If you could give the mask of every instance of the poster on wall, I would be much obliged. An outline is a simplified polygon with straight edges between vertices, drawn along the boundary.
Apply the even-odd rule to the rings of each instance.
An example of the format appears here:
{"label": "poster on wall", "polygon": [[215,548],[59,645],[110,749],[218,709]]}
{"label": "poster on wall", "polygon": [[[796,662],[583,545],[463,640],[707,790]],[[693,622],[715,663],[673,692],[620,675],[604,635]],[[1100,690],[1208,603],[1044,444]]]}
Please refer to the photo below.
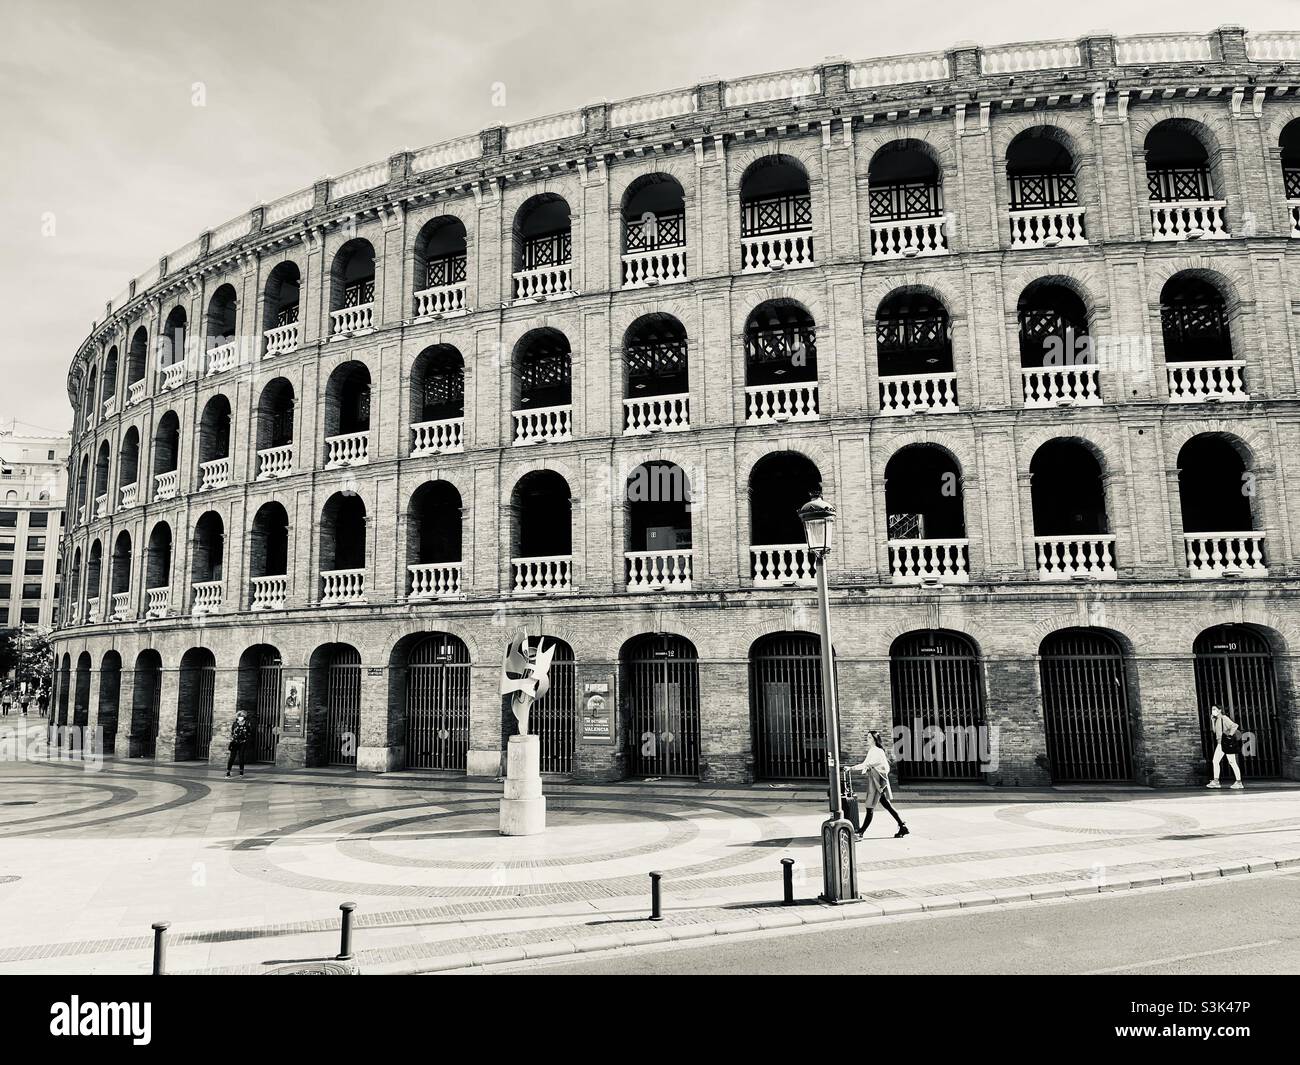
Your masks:
{"label": "poster on wall", "polygon": [[287,677],[284,684],[284,699],[281,715],[281,736],[303,736],[303,721],[305,698],[306,678],[302,676]]}
{"label": "poster on wall", "polygon": [[584,742],[610,744],[614,743],[613,701],[610,697],[608,683],[584,683],[581,722],[581,736]]}

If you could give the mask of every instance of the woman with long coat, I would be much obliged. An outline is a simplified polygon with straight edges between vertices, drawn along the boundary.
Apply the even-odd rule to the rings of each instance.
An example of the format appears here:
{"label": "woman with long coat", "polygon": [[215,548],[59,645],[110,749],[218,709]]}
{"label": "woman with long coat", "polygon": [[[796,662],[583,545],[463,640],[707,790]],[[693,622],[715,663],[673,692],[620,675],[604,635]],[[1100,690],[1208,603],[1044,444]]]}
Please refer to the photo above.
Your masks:
{"label": "woman with long coat", "polygon": [[892,793],[889,780],[890,762],[879,733],[871,732],[872,744],[865,759],[851,768],[864,774],[864,792],[863,807],[865,811],[862,824],[858,831],[859,839],[863,838],[872,820],[875,807],[881,804],[899,825],[894,838],[900,838],[909,834],[909,830],[892,804]]}

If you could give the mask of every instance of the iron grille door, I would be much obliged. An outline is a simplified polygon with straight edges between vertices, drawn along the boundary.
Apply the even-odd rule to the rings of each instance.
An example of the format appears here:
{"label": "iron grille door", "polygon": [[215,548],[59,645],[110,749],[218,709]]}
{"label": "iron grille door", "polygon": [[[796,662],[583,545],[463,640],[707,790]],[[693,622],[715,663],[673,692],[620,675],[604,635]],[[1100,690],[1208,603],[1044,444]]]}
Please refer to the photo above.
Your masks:
{"label": "iron grille door", "polygon": [[805,633],[783,633],[764,639],[751,656],[749,673],[751,713],[757,775],[764,779],[821,779],[826,773],[826,739],[819,639]]}
{"label": "iron grille door", "polygon": [[148,720],[146,722],[147,734],[146,732],[145,757],[156,758],[157,748],[157,742],[160,728],[162,684],[161,666],[155,672],[155,677],[152,689]]}
{"label": "iron grille door", "polygon": [[[543,698],[532,705],[529,715],[529,733],[540,737],[540,766],[543,773],[571,773],[576,731],[576,668],[572,649],[566,642],[547,640],[556,646],[550,672],[551,688]],[[536,639],[530,642],[535,650]]]}
{"label": "iron grille door", "polygon": [[470,667],[468,652],[463,642],[453,636],[439,635],[425,640],[412,650],[408,665],[406,691],[407,705],[406,766],[410,768],[466,771],[470,721],[469,702]]}
{"label": "iron grille door", "polygon": [[1131,739],[1124,660],[1118,644],[1101,632],[1075,631],[1049,636],[1040,659],[1047,749],[1054,783],[1091,782],[1124,782],[1132,780]]}
{"label": "iron grille door", "polygon": [[627,745],[629,772],[636,776],[698,777],[699,728],[700,724],[699,705],[698,662],[693,644],[680,637],[664,635],[646,638],[635,643],[625,663],[623,690],[628,722]]}
{"label": "iron grille door", "polygon": [[1220,626],[1202,633],[1194,644],[1197,696],[1203,751],[1207,760],[1211,758],[1216,745],[1210,725],[1210,706],[1216,705],[1246,733],[1250,734],[1253,742],[1243,749],[1239,759],[1243,774],[1252,778],[1281,777],[1281,732],[1276,707],[1276,689],[1271,651],[1262,636],[1246,627]]}
{"label": "iron grille door", "polygon": [[206,760],[209,756],[213,731],[213,711],[216,665],[204,665],[197,669],[195,757],[199,760]]}
{"label": "iron grille door", "polygon": [[136,757],[151,759],[156,756],[157,740],[159,728],[161,701],[161,666],[150,666],[136,669],[134,683],[138,690],[143,683],[145,696],[142,708],[142,720],[134,720],[135,711],[133,706],[133,730],[132,745],[137,751]]}
{"label": "iron grille door", "polygon": [[[900,637],[891,654],[891,684],[894,728],[906,730],[907,741],[898,765],[900,780],[981,780],[980,740],[985,722],[980,661],[971,644],[954,634],[923,630]],[[941,757],[910,757],[928,748],[935,750]],[[935,736],[943,737],[941,747],[936,743]]]}
{"label": "iron grille door", "polygon": [[282,699],[282,665],[278,656],[266,655],[258,665],[256,702],[253,725],[253,762],[274,763],[280,723],[280,714]]}
{"label": "iron grille door", "polygon": [[359,652],[350,647],[336,651],[327,669],[325,763],[331,766],[355,767],[359,739],[361,688],[361,665]]}

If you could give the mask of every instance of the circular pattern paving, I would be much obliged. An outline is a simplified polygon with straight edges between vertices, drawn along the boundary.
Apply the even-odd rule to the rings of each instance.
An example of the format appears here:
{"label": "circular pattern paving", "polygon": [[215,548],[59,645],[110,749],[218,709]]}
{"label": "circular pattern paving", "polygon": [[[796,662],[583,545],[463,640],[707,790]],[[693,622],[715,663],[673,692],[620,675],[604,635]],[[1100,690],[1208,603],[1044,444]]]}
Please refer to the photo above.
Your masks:
{"label": "circular pattern paving", "polygon": [[[1124,835],[1149,835],[1172,831],[1183,832],[1199,828],[1200,822],[1192,817],[1160,811],[1133,803],[1112,803],[1097,802],[1004,807],[995,811],[995,816],[1003,821],[1028,827],[1063,832],[1103,836]],[[1145,823],[1133,825],[1135,819]]]}

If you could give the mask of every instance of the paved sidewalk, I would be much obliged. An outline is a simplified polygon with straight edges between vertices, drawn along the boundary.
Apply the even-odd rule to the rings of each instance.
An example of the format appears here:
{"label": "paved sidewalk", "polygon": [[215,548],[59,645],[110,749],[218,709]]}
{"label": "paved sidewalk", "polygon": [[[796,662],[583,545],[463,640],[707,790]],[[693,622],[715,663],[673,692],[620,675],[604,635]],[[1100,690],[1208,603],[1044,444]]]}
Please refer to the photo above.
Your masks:
{"label": "paved sidewalk", "polygon": [[[899,788],[896,800],[913,834],[895,841],[893,821],[881,812],[859,849],[862,904],[831,908],[812,901],[820,887],[819,826],[824,816],[821,789],[756,787],[729,789],[664,784],[547,785],[550,827],[544,836],[508,839],[495,832],[500,785],[403,773],[367,777],[334,770],[283,772],[257,765],[244,780],[197,763],[170,767],[110,758],[98,773],[68,763],[0,762],[0,972],[148,972],[153,920],[170,920],[169,968],[175,972],[261,972],[286,963],[332,957],[338,949],[338,903],[356,901],[355,960],[364,972],[430,971],[737,931],[1085,894],[1300,866],[1300,786],[1260,784],[1242,792],[1058,789],[1013,792],[974,788]],[[780,907],[782,857],[796,858],[798,906]],[[664,873],[665,921],[648,922],[650,870]]]}

